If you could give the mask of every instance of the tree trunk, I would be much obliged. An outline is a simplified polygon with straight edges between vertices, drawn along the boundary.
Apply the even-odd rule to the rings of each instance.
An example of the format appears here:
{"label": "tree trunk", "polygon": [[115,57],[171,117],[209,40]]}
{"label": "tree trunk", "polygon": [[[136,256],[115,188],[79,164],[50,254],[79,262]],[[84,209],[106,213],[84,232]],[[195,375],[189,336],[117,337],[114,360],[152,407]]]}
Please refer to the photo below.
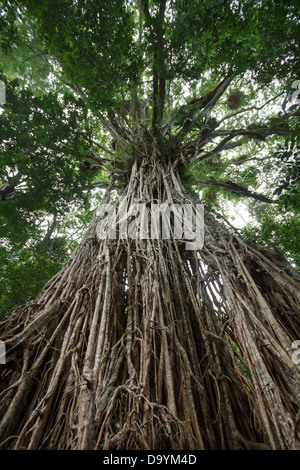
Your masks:
{"label": "tree trunk", "polygon": [[[35,301],[16,309],[9,319],[0,325],[1,339],[5,341],[7,350],[7,364],[1,366],[0,442],[3,449],[299,449],[299,368],[292,360],[292,342],[300,338],[299,277],[292,267],[272,253],[249,244],[231,234],[209,214],[205,212],[205,244],[201,250],[188,250],[182,241],[174,239],[99,239],[96,229],[101,216],[95,217],[83,240],[60,272],[49,281]],[[154,149],[148,157],[135,164],[125,194],[129,205],[138,202],[194,203],[182,185],[174,161],[170,158],[159,160]],[[108,220],[113,221],[116,204],[108,209]]]}

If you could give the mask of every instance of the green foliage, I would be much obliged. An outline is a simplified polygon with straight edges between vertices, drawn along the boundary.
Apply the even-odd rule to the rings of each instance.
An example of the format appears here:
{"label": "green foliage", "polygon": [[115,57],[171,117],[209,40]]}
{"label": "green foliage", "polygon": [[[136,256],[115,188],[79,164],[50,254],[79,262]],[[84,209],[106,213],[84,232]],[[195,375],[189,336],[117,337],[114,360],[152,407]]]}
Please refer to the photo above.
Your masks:
{"label": "green foliage", "polygon": [[288,2],[281,0],[274,2],[270,0],[260,2],[249,0],[233,2],[229,0],[193,0],[189,2],[182,0],[173,0],[174,20],[170,22],[169,39],[169,49],[172,53],[172,66],[169,71],[172,76],[177,75],[196,79],[206,70],[213,68],[216,72],[224,73],[231,69],[240,72],[250,69],[255,77],[266,84],[271,77],[278,76],[286,76],[292,73],[294,61],[292,55],[286,54],[297,15],[297,7],[296,2]]}
{"label": "green foliage", "polygon": [[0,322],[7,317],[11,309],[35,298],[48,280],[61,268],[61,262],[54,259],[49,259],[43,254],[31,249],[25,249],[21,250],[18,256],[5,248],[0,246],[0,261],[2,268],[0,276],[1,289],[0,292]]}
{"label": "green foliage", "polygon": [[287,139],[284,146],[280,145],[275,155],[279,159],[280,167],[280,176],[281,178],[277,187],[274,191],[274,195],[278,195],[281,205],[287,209],[294,209],[298,212],[300,212],[300,140],[295,138],[291,140]]}
{"label": "green foliage", "polygon": [[283,214],[278,211],[278,209],[264,204],[262,207],[256,208],[255,212],[256,222],[245,226],[242,231],[245,238],[252,240],[261,245],[266,246],[272,249],[277,253],[287,258],[290,262],[294,263],[297,268],[300,269],[300,241],[299,237],[300,229],[300,218],[299,214],[295,215],[291,213]]}
{"label": "green foliage", "polygon": [[[19,79],[9,80],[2,75],[6,83],[7,104],[0,116],[0,183],[11,183],[16,189],[16,197],[0,203],[0,253],[1,262],[0,317],[4,316],[10,309],[35,297],[48,279],[60,269],[62,262],[69,256],[74,244],[70,235],[84,226],[91,220],[90,203],[86,190],[98,176],[104,180],[102,169],[96,172],[81,172],[81,165],[91,154],[90,140],[94,136],[88,109],[82,99],[65,90],[61,93],[50,91],[36,95]],[[65,236],[46,237],[47,221],[57,218],[57,228],[65,232]],[[75,223],[70,214],[75,211],[77,215]]]}
{"label": "green foliage", "polygon": [[126,91],[136,83],[140,62],[140,58],[133,37],[134,22],[132,15],[119,0],[93,0],[86,1],[44,0],[41,4],[40,0],[26,0],[15,2],[24,13],[34,19],[37,32],[41,42],[43,52],[55,57],[63,70],[63,75],[67,82],[71,82],[75,88],[82,88],[87,96],[90,104],[94,109],[98,109],[99,105],[107,108],[116,102],[116,97],[120,98],[120,93]]}
{"label": "green foliage", "polygon": [[4,318],[12,308],[34,299],[48,280],[62,267],[62,263],[67,259],[78,244],[77,240],[81,238],[92,218],[93,212],[85,209],[80,209],[73,213],[57,218],[54,232],[50,235],[49,230],[51,225],[49,221],[49,215],[40,211],[32,213],[12,206],[13,201],[9,200],[0,205],[0,262],[2,267],[0,277],[0,320]]}
{"label": "green foliage", "polygon": [[22,89],[18,80],[6,82],[7,104],[4,113],[0,115],[0,180],[14,184],[17,189],[17,207],[21,206],[32,212],[41,209],[54,213],[67,211],[70,204],[83,199],[82,191],[94,176],[89,173],[81,174],[79,167],[81,162],[91,154],[90,145],[88,141],[92,135],[92,130],[87,120],[87,111],[81,99],[77,99],[71,94],[58,95],[51,92],[41,97],[34,96],[29,89]]}

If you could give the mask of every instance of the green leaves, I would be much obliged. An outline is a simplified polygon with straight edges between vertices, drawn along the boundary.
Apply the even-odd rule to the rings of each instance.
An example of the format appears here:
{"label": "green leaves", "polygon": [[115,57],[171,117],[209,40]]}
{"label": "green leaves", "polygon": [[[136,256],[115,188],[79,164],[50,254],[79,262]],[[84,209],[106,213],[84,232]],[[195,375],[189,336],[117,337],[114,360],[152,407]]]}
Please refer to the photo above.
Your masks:
{"label": "green leaves", "polygon": [[3,321],[8,315],[10,310],[14,307],[25,303],[30,300],[38,294],[45,284],[61,267],[61,263],[53,259],[49,259],[44,255],[31,248],[21,250],[18,254],[14,251],[8,251],[0,246],[0,262],[2,267],[0,277],[1,286],[0,295],[0,321]]}
{"label": "green leaves", "polygon": [[248,239],[252,240],[261,245],[269,247],[286,258],[300,269],[300,241],[299,237],[300,227],[300,219],[299,215],[294,215],[290,213],[286,214],[280,213],[275,207],[268,205],[264,205],[260,209],[256,208],[255,213],[256,219],[256,223],[252,223],[243,228],[243,236]]}
{"label": "green leaves", "polygon": [[119,0],[83,1],[44,0],[43,2],[33,0],[21,2],[22,10],[24,15],[31,15],[35,20],[35,28],[41,40],[43,51],[56,59],[61,67],[66,82],[70,82],[75,89],[80,90],[88,99],[90,104],[94,109],[107,108],[114,103],[121,92],[125,92],[136,83],[140,64],[139,54],[134,42],[133,35],[134,22],[131,13],[125,9],[124,5]]}
{"label": "green leaves", "polygon": [[66,211],[70,203],[82,198],[82,190],[91,178],[89,174],[82,174],[79,170],[79,166],[90,153],[90,145],[88,141],[92,134],[92,129],[87,121],[87,110],[82,100],[77,98],[70,94],[58,95],[50,92],[42,97],[33,96],[29,89],[22,90],[18,81],[6,82],[8,104],[5,108],[5,113],[0,115],[0,177],[3,181],[14,183],[14,176],[18,174],[17,200],[20,205],[24,204],[30,210],[41,208],[51,212]]}
{"label": "green leaves", "polygon": [[250,69],[254,77],[265,84],[271,77],[292,74],[294,59],[293,54],[288,55],[284,52],[289,43],[292,32],[297,9],[295,5],[281,1],[275,2],[268,1],[260,2],[245,0],[234,2],[217,0],[211,1],[193,1],[175,0],[173,4],[174,18],[169,26],[170,48],[172,52],[172,73],[194,79],[208,69],[212,68],[216,71],[224,73],[231,69],[240,73]]}

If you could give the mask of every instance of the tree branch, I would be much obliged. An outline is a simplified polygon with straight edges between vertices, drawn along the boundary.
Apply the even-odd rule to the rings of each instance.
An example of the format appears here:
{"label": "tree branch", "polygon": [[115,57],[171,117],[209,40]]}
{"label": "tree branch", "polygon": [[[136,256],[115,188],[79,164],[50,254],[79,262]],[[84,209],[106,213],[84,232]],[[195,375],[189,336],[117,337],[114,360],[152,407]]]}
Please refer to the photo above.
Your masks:
{"label": "tree branch", "polygon": [[243,129],[239,129],[229,130],[223,129],[217,130],[212,133],[212,137],[221,136],[231,136],[232,138],[241,135],[247,136],[250,138],[261,140],[265,140],[266,137],[272,135],[279,135],[283,136],[288,135],[290,131],[288,127],[284,126],[271,126],[271,127],[255,125],[256,124],[250,124],[247,128]]}
{"label": "tree branch", "polygon": [[268,104],[284,94],[285,94],[285,92],[281,92],[267,101],[261,106],[259,107],[255,106],[244,108],[231,114],[226,116],[218,122],[220,124],[226,120],[236,116],[237,115],[238,115],[245,112],[254,110],[259,111],[265,107]]}
{"label": "tree branch", "polygon": [[275,201],[262,194],[251,191],[249,189],[235,183],[231,181],[219,181],[212,179],[197,179],[196,182],[206,185],[211,185],[219,187],[224,189],[228,191],[241,197],[245,197],[252,198],[256,200],[261,202],[277,204],[277,201]]}
{"label": "tree branch", "polygon": [[[212,155],[224,150],[228,150],[243,145],[242,141],[234,142],[230,144],[228,142],[236,137],[241,135],[249,137],[249,138],[258,140],[265,141],[266,137],[272,135],[279,135],[284,136],[289,134],[289,128],[284,126],[273,126],[271,127],[250,125],[246,129],[224,130],[214,130],[210,133],[210,137],[222,136],[226,136],[214,149],[210,151],[205,153],[196,159],[199,161],[204,160]],[[200,138],[194,143],[198,153],[196,154],[195,159],[199,153],[199,149],[205,145],[207,140],[207,135],[201,143],[201,135]]]}
{"label": "tree branch", "polygon": [[159,6],[159,10],[155,18],[150,15],[149,8],[149,0],[141,0],[141,6],[145,16],[146,26],[150,28],[150,32],[151,44],[153,48],[153,66],[152,70],[153,80],[153,102],[152,123],[152,127],[154,134],[158,134],[158,129],[162,122],[165,100],[166,89],[165,70],[164,45],[164,17],[166,6],[166,0],[161,0]]}

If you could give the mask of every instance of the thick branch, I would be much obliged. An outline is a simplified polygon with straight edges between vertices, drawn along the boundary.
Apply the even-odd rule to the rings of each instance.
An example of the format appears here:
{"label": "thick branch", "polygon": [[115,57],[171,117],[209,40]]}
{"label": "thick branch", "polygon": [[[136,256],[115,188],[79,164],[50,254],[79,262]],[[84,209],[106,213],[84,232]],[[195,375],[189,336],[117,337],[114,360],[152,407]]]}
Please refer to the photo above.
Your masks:
{"label": "thick branch", "polygon": [[228,74],[220,84],[211,92],[211,96],[207,95],[207,102],[196,118],[196,119],[200,117],[210,117],[210,113],[212,109],[220,98],[225,92],[234,78],[235,78],[235,74]]}
{"label": "thick branch", "polygon": [[203,160],[223,150],[227,149],[228,150],[230,148],[234,148],[234,146],[232,147],[227,143],[235,136],[229,136],[224,139],[212,150],[201,155],[198,160]]}
{"label": "thick branch", "polygon": [[231,138],[236,137],[234,136],[244,135],[254,139],[263,140],[268,136],[273,135],[279,135],[283,136],[288,135],[290,131],[288,127],[284,126],[273,126],[269,127],[252,124],[247,127],[248,128],[242,129],[236,129],[232,130],[228,129],[229,130],[223,129],[217,130],[213,132],[212,137],[221,136],[231,136]]}
{"label": "thick branch", "polygon": [[230,181],[219,181],[212,179],[197,179],[197,183],[198,182],[205,185],[211,185],[219,187],[229,191],[232,193],[237,195],[241,197],[245,197],[252,198],[258,201],[269,203],[278,203],[275,201],[262,194],[254,192],[242,186]]}
{"label": "thick branch", "polygon": [[227,79],[228,79],[229,75],[227,75],[214,89],[205,95],[199,98],[195,98],[188,103],[189,105],[193,105],[200,104],[201,108],[203,108],[209,104],[219,90],[224,84]]}
{"label": "thick branch", "polygon": [[4,201],[8,199],[13,198],[15,195],[15,187],[9,184],[2,184],[4,185],[0,185],[0,201]]}
{"label": "thick branch", "polygon": [[[225,130],[215,130],[211,132],[210,137],[222,136],[226,136],[214,149],[201,155],[197,160],[204,160],[212,155],[222,151],[231,149],[242,145],[242,141],[240,140],[237,142],[229,143],[233,138],[243,135],[256,140],[264,141],[267,136],[274,135],[288,135],[289,131],[288,127],[282,126],[273,126],[269,128],[265,126],[257,126],[257,127],[250,125],[247,129]],[[207,138],[203,141],[201,146],[201,137],[197,147],[198,150],[206,144]]]}
{"label": "thick branch", "polygon": [[[210,118],[210,114],[212,109],[217,102],[224,93],[236,75],[232,74],[228,74],[217,86],[217,87],[206,95],[198,99],[194,99],[187,105],[192,106],[200,103],[201,111],[193,118],[195,110],[190,112],[190,116],[184,121],[183,126],[180,130],[177,135],[180,138],[188,133],[192,130],[194,126],[194,122],[199,118]],[[215,127],[209,129],[209,133],[218,126],[213,126]],[[184,105],[181,109],[185,109]]]}
{"label": "thick branch", "polygon": [[51,224],[48,222],[48,230],[44,238],[45,239],[51,239],[51,237],[57,225],[57,218],[56,213],[53,218],[53,220]]}
{"label": "thick branch", "polygon": [[152,123],[152,128],[155,132],[157,125],[159,110],[158,112],[159,91],[159,82],[156,63],[157,61],[157,54],[154,54],[153,65],[153,102]]}
{"label": "thick branch", "polygon": [[152,20],[149,10],[149,0],[141,0],[141,7],[143,12],[145,16],[146,24],[148,26],[150,26],[151,22],[151,18]]}
{"label": "thick branch", "polygon": [[221,119],[219,123],[221,124],[222,122],[235,116],[245,112],[254,110],[259,111],[269,104],[270,103],[284,94],[286,93],[284,92],[282,92],[280,93],[268,100],[262,105],[258,107],[256,106],[251,106],[246,108],[240,109],[240,110],[233,113],[224,117],[225,118]]}
{"label": "thick branch", "polygon": [[111,107],[110,110],[108,112],[108,116],[111,124],[119,136],[124,137],[122,138],[126,139],[128,138],[127,134],[125,130],[119,123],[116,117],[114,110]]}
{"label": "thick branch", "polygon": [[166,85],[165,75],[164,38],[164,17],[166,5],[166,0],[161,0],[159,6],[159,10],[155,18],[150,15],[149,8],[149,4],[148,0],[141,0],[141,4],[145,17],[146,26],[150,28],[150,40],[153,50],[153,67],[152,71],[153,77],[153,102],[152,125],[152,129],[156,135],[162,122],[165,101]]}

